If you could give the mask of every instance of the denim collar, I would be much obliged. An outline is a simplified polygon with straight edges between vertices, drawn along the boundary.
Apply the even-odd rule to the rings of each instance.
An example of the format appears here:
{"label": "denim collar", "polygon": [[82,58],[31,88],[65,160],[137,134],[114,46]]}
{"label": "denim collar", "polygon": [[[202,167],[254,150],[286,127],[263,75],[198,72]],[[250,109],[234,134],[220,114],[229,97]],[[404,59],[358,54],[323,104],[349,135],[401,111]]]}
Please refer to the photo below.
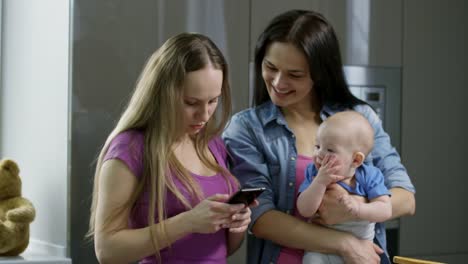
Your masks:
{"label": "denim collar", "polygon": [[[272,101],[268,101],[258,106],[258,115],[263,126],[265,126],[269,123],[275,120],[278,124],[287,126],[286,121],[279,107],[272,103]],[[339,111],[339,109],[332,108],[328,104],[322,107],[320,113],[320,117],[322,121],[326,119],[330,116]]]}

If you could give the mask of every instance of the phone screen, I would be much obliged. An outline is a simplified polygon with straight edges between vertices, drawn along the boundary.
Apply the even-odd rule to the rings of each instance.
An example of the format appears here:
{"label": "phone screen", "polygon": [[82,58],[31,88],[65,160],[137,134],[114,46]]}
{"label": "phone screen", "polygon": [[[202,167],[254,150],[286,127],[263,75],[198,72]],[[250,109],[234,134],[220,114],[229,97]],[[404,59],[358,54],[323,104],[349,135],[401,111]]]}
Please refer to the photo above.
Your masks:
{"label": "phone screen", "polygon": [[254,202],[254,200],[267,188],[261,187],[259,188],[245,188],[240,190],[233,195],[228,201],[229,204],[244,204],[249,205]]}

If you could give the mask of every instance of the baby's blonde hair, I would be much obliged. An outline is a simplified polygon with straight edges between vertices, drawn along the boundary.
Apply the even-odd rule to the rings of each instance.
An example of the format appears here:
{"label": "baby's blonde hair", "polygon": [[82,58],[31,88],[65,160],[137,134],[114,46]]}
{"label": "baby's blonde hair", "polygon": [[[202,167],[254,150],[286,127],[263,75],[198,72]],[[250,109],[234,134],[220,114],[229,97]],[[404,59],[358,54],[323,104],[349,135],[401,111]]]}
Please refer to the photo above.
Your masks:
{"label": "baby's blonde hair", "polygon": [[356,153],[356,151],[362,152],[366,156],[372,151],[374,143],[374,130],[367,119],[363,115],[358,112],[350,110],[336,113],[324,121],[320,126],[327,126],[344,133],[346,138],[348,142],[353,142],[352,147]]}

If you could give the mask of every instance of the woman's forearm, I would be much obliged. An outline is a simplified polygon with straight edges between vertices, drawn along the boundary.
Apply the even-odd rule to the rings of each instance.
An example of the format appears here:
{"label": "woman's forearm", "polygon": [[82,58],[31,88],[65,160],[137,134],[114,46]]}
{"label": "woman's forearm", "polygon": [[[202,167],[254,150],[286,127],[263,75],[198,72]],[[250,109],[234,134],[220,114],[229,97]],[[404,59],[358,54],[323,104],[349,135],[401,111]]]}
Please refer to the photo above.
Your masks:
{"label": "woman's forearm", "polygon": [[391,198],[392,206],[392,219],[407,215],[414,215],[415,213],[416,208],[415,199],[414,193],[413,193],[402,188],[393,188],[389,190],[392,194]]}
{"label": "woman's forearm", "polygon": [[301,249],[308,251],[337,254],[342,255],[347,248],[345,244],[348,238],[353,236],[349,234],[327,228],[311,223],[307,223],[289,215],[276,210],[272,210],[265,213],[258,218],[252,230],[255,235],[260,238],[271,240],[276,243],[287,247]]}
{"label": "woman's forearm", "polygon": [[242,244],[243,240],[245,236],[245,232],[239,233],[237,233],[229,232],[229,229],[226,229],[228,240],[227,246],[228,256],[232,255]]}
{"label": "woman's forearm", "polygon": [[183,213],[165,220],[165,222],[167,237],[165,237],[160,224],[153,225],[153,232],[151,233],[150,227],[135,229],[128,229],[112,232],[97,232],[96,237],[96,254],[100,263],[127,263],[139,260],[147,256],[155,254],[156,249],[155,249],[152,235],[159,245],[159,249],[163,249],[184,236],[191,233],[191,228],[185,217],[185,213]]}

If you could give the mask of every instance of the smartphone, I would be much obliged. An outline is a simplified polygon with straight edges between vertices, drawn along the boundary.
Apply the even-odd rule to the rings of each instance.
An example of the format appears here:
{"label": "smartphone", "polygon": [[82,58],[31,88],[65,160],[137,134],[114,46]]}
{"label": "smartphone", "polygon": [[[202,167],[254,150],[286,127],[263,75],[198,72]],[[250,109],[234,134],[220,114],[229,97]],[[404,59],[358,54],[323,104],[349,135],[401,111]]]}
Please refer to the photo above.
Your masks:
{"label": "smartphone", "polygon": [[242,203],[248,206],[249,205],[254,202],[254,201],[262,192],[266,190],[266,188],[264,187],[259,187],[257,188],[244,188],[236,192],[228,201],[229,204],[242,204]]}

